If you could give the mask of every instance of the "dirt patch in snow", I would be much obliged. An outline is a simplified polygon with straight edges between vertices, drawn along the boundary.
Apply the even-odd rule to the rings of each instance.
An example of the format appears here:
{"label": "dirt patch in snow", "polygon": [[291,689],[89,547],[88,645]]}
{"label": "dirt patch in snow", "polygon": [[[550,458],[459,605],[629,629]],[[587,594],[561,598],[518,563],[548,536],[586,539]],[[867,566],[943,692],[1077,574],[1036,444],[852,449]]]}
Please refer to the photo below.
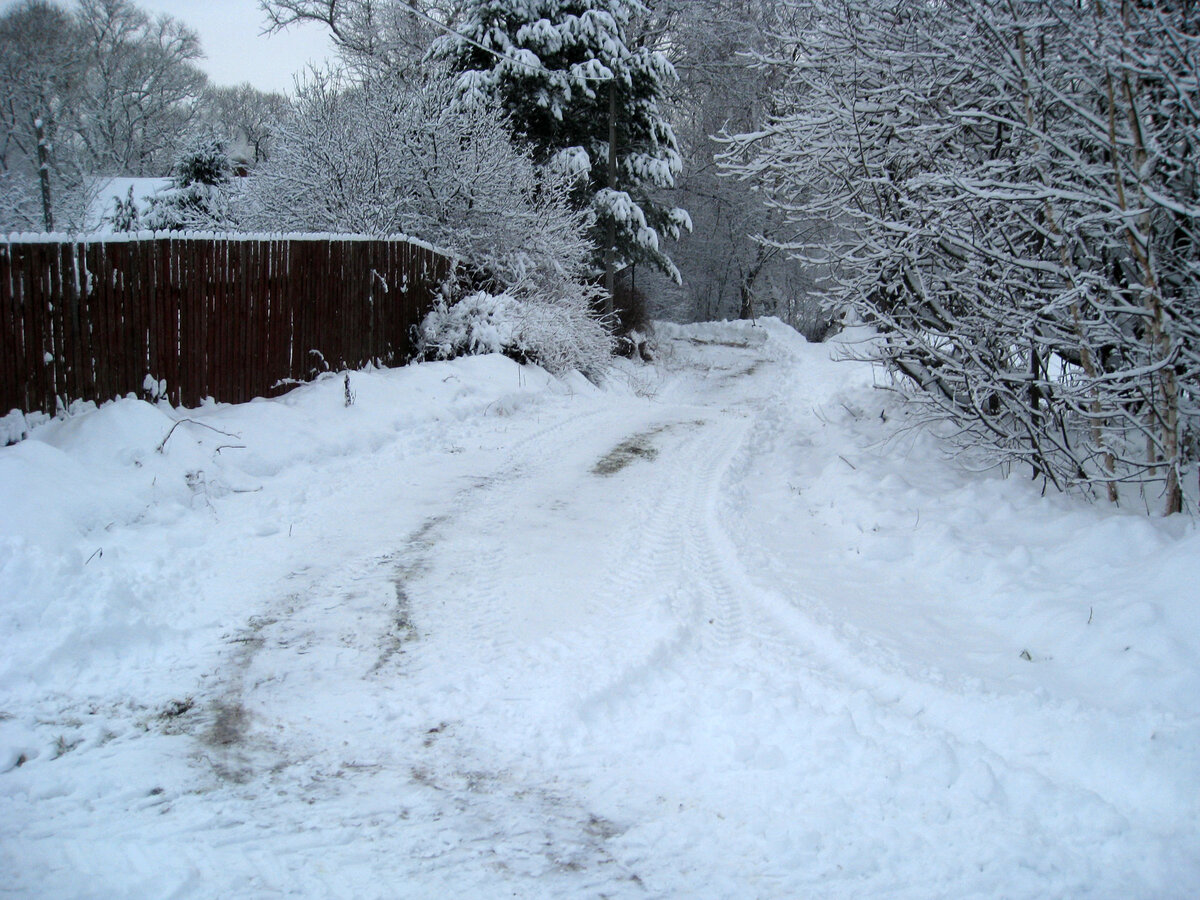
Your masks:
{"label": "dirt patch in snow", "polygon": [[592,469],[593,474],[604,476],[611,475],[625,468],[636,460],[654,461],[660,451],[652,444],[653,437],[665,430],[665,426],[632,436],[618,445],[596,463]]}
{"label": "dirt patch in snow", "polygon": [[591,473],[602,476],[611,475],[625,468],[637,460],[654,461],[659,454],[659,450],[653,443],[653,439],[660,434],[678,428],[698,428],[706,423],[702,420],[667,424],[633,435],[612,449],[593,466]]}

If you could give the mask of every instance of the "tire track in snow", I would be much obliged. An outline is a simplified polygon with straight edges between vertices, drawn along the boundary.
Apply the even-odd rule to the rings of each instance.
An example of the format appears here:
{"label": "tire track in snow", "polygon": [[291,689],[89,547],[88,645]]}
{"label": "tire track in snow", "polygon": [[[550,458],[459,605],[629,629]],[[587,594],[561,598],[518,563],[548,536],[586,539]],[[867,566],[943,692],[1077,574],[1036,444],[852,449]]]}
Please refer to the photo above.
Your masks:
{"label": "tire track in snow", "polygon": [[[903,660],[854,631],[835,630],[804,609],[806,590],[801,581],[784,588],[777,569],[764,576],[742,558],[758,559],[760,553],[744,544],[753,510],[741,510],[729,495],[721,503],[724,521],[715,537],[718,554],[726,560],[723,570],[747,588],[747,636],[761,655],[759,670],[785,672],[793,690],[825,718],[850,715],[850,735],[858,753],[884,767],[905,759],[923,759],[928,768],[917,773],[896,772],[894,791],[911,791],[921,784],[945,811],[974,835],[974,847],[989,847],[1004,830],[987,826],[1021,822],[1028,841],[1059,834],[1056,851],[1063,866],[1086,872],[1096,847],[1119,845],[1132,819],[1148,817],[1109,794],[1104,785],[1060,766],[1052,755],[1025,753],[1024,727],[1044,716],[1046,733],[1061,729],[1065,739],[1071,739],[1059,716],[1078,720],[1080,711],[1045,708],[1044,699],[1014,697],[936,684],[918,674]],[[762,415],[729,472],[732,483],[748,476],[755,458],[765,457],[781,426],[776,413]],[[1073,840],[1064,842],[1057,826],[1042,831],[1041,819],[1074,821]],[[1019,847],[1001,842],[992,850],[1001,854],[1019,852]],[[763,409],[788,409],[786,397],[780,396]],[[1098,721],[1098,737],[1110,726]],[[1083,748],[1067,758],[1085,758]],[[740,546],[729,529],[737,529]]]}

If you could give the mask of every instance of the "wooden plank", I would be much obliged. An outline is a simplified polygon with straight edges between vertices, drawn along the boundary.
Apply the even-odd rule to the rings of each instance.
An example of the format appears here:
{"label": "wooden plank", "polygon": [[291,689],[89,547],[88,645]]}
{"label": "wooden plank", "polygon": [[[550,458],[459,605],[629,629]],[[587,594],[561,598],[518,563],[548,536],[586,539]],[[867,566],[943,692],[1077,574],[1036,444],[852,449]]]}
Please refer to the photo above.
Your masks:
{"label": "wooden plank", "polygon": [[29,261],[26,245],[14,244],[11,248],[13,278],[12,283],[12,302],[13,328],[21,337],[20,351],[16,358],[16,386],[21,398],[19,408],[27,412],[37,410],[32,389],[32,369],[30,358],[32,352],[32,336],[27,320],[26,307],[29,302]]}
{"label": "wooden plank", "polygon": [[380,323],[382,351],[385,355],[385,364],[394,366],[398,364],[398,355],[400,350],[397,339],[397,322],[402,318],[403,312],[401,306],[403,300],[402,281],[399,272],[405,245],[398,242],[390,242],[388,248],[387,265],[384,274],[388,287],[384,303],[381,304],[381,314]]}
{"label": "wooden plank", "polygon": [[244,361],[241,377],[243,403],[255,397],[259,369],[262,363],[259,311],[259,300],[256,289],[259,248],[259,241],[242,240],[236,242],[242,260],[241,285],[243,300],[242,356]]}
{"label": "wooden plank", "polygon": [[52,386],[48,378],[45,357],[49,341],[47,334],[47,319],[48,315],[43,264],[44,258],[43,243],[30,243],[26,250],[28,271],[27,288],[24,307],[25,325],[29,339],[27,350],[28,378],[32,387],[30,401],[37,410],[51,414],[55,412]]}
{"label": "wooden plank", "polygon": [[309,379],[314,378],[327,368],[323,352],[329,348],[322,347],[323,327],[327,318],[327,309],[328,293],[327,288],[329,255],[327,242],[311,241],[307,243],[311,252],[310,263],[313,272],[311,302],[309,306]]}
{"label": "wooden plank", "polygon": [[88,321],[90,362],[93,393],[90,399],[97,401],[106,394],[108,385],[107,360],[108,337],[104,306],[96,273],[96,256],[102,249],[102,245],[94,242],[81,246],[80,260],[81,302],[86,310]]}
{"label": "wooden plank", "polygon": [[264,321],[264,351],[265,357],[264,376],[259,389],[261,396],[270,396],[275,393],[273,385],[287,363],[280,352],[279,334],[280,324],[279,318],[280,312],[274,285],[274,275],[277,264],[277,240],[264,241],[262,262],[260,272],[260,295],[263,301]]}
{"label": "wooden plank", "polygon": [[156,242],[158,257],[160,290],[166,290],[170,299],[175,332],[175,385],[171,400],[182,406],[193,406],[196,399],[192,391],[189,369],[192,332],[187,300],[183,290],[183,273],[187,267],[187,262],[181,258],[178,248],[165,238],[157,238]]}
{"label": "wooden plank", "polygon": [[102,251],[98,261],[101,267],[96,277],[104,283],[102,290],[108,315],[109,331],[108,362],[110,383],[108,399],[120,396],[124,391],[127,378],[126,370],[128,349],[125,344],[125,333],[124,310],[118,282],[115,275],[120,245],[116,243],[105,243],[100,245]]}
{"label": "wooden plank", "polygon": [[247,326],[244,290],[244,258],[241,252],[240,242],[224,241],[223,246],[228,258],[226,301],[227,351],[228,355],[227,384],[232,402],[242,402],[246,399],[243,393],[242,383],[247,362],[244,352],[244,334]]}
{"label": "wooden plank", "polygon": [[94,252],[90,267],[93,285],[100,306],[104,331],[103,354],[100,362],[104,372],[104,392],[98,400],[111,399],[118,395],[120,388],[119,359],[121,355],[120,340],[120,307],[113,289],[109,256],[112,244],[102,242],[91,245]]}
{"label": "wooden plank", "polygon": [[188,407],[201,404],[206,392],[203,361],[207,351],[204,332],[200,325],[202,318],[203,289],[201,281],[204,276],[197,243],[191,241],[171,240],[171,251],[175,264],[173,279],[180,298],[182,331],[181,336],[181,380],[188,398],[184,402]]}
{"label": "wooden plank", "polygon": [[169,372],[171,401],[179,406],[184,404],[180,359],[181,349],[181,301],[180,292],[172,276],[173,267],[177,267],[168,240],[154,240],[156,267],[156,289],[163,300],[167,313],[170,360]]}
{"label": "wooden plank", "polygon": [[250,292],[253,299],[253,330],[251,340],[253,351],[254,366],[251,371],[250,397],[265,397],[270,369],[270,335],[268,323],[270,296],[266,282],[266,273],[270,265],[270,241],[261,240],[254,242],[254,267],[251,273]]}
{"label": "wooden plank", "polygon": [[139,276],[138,245],[134,242],[121,242],[120,247],[120,265],[117,271],[117,282],[120,288],[125,312],[126,344],[129,349],[129,367],[127,371],[127,392],[133,392],[137,397],[146,398],[146,377],[149,373],[149,313],[147,299],[142,290]]}
{"label": "wooden plank", "polygon": [[243,337],[247,325],[244,298],[244,266],[245,260],[241,252],[240,242],[227,241],[223,243],[228,255],[229,265],[228,269],[227,316],[228,333],[227,338],[229,360],[228,381],[232,402],[242,402],[246,399],[243,394],[242,383],[247,362],[243,350]]}
{"label": "wooden plank", "polygon": [[326,241],[324,245],[324,252],[320,257],[324,263],[324,270],[320,280],[323,286],[321,297],[322,305],[322,314],[318,322],[318,344],[324,351],[325,361],[322,371],[335,371],[339,366],[337,345],[340,326],[340,261],[342,245],[338,242]]}
{"label": "wooden plank", "polygon": [[212,266],[208,248],[201,241],[176,241],[176,250],[180,255],[180,259],[186,259],[190,272],[180,272],[180,289],[184,294],[187,307],[187,317],[192,324],[191,380],[193,393],[197,403],[203,402],[204,398],[212,396],[211,367],[214,349],[209,319],[209,307],[212,291]]}
{"label": "wooden plank", "polygon": [[341,320],[340,311],[340,282],[342,274],[341,267],[344,242],[338,241],[326,241],[325,246],[325,254],[326,267],[321,280],[323,287],[321,295],[321,315],[319,321],[319,345],[325,359],[324,371],[333,371],[340,368]]}
{"label": "wooden plank", "polygon": [[[370,341],[372,358],[377,364],[386,366],[391,364],[387,351],[387,312],[390,301],[390,280],[391,258],[393,242],[383,240],[379,243],[374,266],[379,274],[379,278],[372,277],[371,287],[373,300],[371,312],[371,328]],[[389,290],[384,290],[384,284],[388,285]]]}
{"label": "wooden plank", "polygon": [[12,333],[20,337],[12,359],[14,407],[25,411],[33,411],[35,407],[32,393],[30,356],[32,338],[26,322],[25,307],[28,301],[28,255],[24,245],[13,244],[8,247],[10,260],[10,278],[7,288],[9,292],[9,309]]}
{"label": "wooden plank", "polygon": [[211,379],[211,370],[213,350],[208,308],[210,292],[210,264],[203,241],[176,239],[177,250],[188,263],[190,270],[183,285],[187,297],[188,313],[192,331],[191,379],[197,404],[213,394]]}
{"label": "wooden plank", "polygon": [[272,374],[277,371],[277,360],[272,339],[272,327],[273,297],[270,284],[270,274],[273,261],[272,257],[274,241],[264,240],[259,245],[256,292],[258,305],[262,363],[258,370],[259,375],[255,385],[255,395],[267,397],[271,391]]}
{"label": "wooden plank", "polygon": [[304,281],[304,309],[303,358],[303,381],[311,380],[315,370],[319,367],[319,358],[312,352],[319,349],[317,340],[318,322],[322,313],[320,304],[323,287],[322,279],[324,270],[317,243],[312,241],[298,242],[303,249],[304,266],[306,270]]}
{"label": "wooden plank", "polygon": [[50,395],[54,399],[55,407],[66,408],[68,402],[62,382],[62,350],[63,346],[62,329],[62,306],[60,291],[61,287],[57,269],[58,248],[57,243],[40,243],[39,247],[44,294],[46,302],[46,326],[47,354],[46,373]]}
{"label": "wooden plank", "polygon": [[78,334],[79,328],[77,304],[74,294],[74,284],[71,255],[75,241],[63,241],[54,246],[53,256],[56,275],[56,289],[60,328],[60,363],[58,371],[58,391],[70,401],[84,398],[77,382],[78,362]]}
{"label": "wooden plank", "polygon": [[229,244],[214,241],[210,244],[215,254],[217,262],[214,297],[215,323],[218,330],[216,380],[220,387],[218,399],[224,402],[237,402],[236,374],[238,362],[235,356],[235,346],[234,333],[237,327],[236,278],[235,266],[237,261],[233,256]]}
{"label": "wooden plank", "polygon": [[368,253],[365,263],[364,282],[366,290],[364,298],[363,340],[363,357],[369,365],[377,365],[381,362],[376,346],[377,328],[377,309],[382,305],[382,292],[374,273],[385,269],[387,246],[383,241],[372,241],[368,246]]}
{"label": "wooden plank", "polygon": [[224,354],[221,344],[222,329],[221,314],[224,309],[224,291],[226,287],[226,259],[221,247],[204,240],[202,250],[208,278],[204,296],[204,325],[207,330],[205,345],[208,349],[205,361],[209,387],[205,389],[216,401],[224,400],[224,386],[221,382],[222,367]]}
{"label": "wooden plank", "polygon": [[319,358],[313,351],[319,350],[318,343],[319,320],[322,314],[320,303],[323,290],[323,279],[324,268],[320,253],[321,246],[314,242],[305,240],[302,244],[304,251],[305,267],[308,273],[304,283],[305,289],[304,316],[304,380],[310,380],[320,365]]}
{"label": "wooden plank", "polygon": [[86,337],[83,326],[84,322],[76,266],[79,243],[72,241],[59,244],[59,263],[64,309],[64,354],[67,361],[64,390],[71,399],[90,399],[90,394],[84,361]]}
{"label": "wooden plank", "polygon": [[270,267],[266,273],[266,286],[270,300],[268,311],[268,326],[270,373],[264,396],[276,395],[275,383],[282,378],[286,378],[288,370],[288,337],[290,326],[282,303],[282,283],[280,279],[280,271],[283,264],[282,241],[272,240],[270,246]]}
{"label": "wooden plank", "polygon": [[288,381],[298,380],[301,331],[303,326],[302,315],[298,300],[300,292],[299,278],[301,274],[299,267],[300,263],[294,241],[284,239],[281,243],[281,251],[283,258],[283,267],[280,274],[280,287],[283,305],[286,310],[288,325]]}
{"label": "wooden plank", "polygon": [[332,302],[337,318],[337,362],[331,367],[336,370],[351,370],[356,368],[353,350],[353,337],[357,303],[357,277],[356,273],[358,241],[343,240],[339,242],[338,251],[340,258],[335,266],[332,286],[335,290],[332,297]]}
{"label": "wooden plank", "polygon": [[58,388],[59,349],[60,338],[58,333],[60,326],[58,319],[59,304],[56,292],[54,265],[55,245],[48,243],[39,243],[35,246],[38,257],[37,270],[43,303],[43,345],[44,353],[42,373],[45,380],[45,396],[50,409],[57,409],[61,406]]}
{"label": "wooden plank", "polygon": [[239,293],[240,275],[240,260],[233,245],[229,242],[220,242],[217,247],[224,260],[222,335],[224,354],[223,382],[228,402],[240,402],[240,371],[243,362],[239,357],[239,345],[238,334],[243,324]]}
{"label": "wooden plank", "polygon": [[337,369],[353,370],[358,368],[359,355],[356,340],[357,322],[361,301],[360,292],[361,241],[341,241],[341,269],[335,277],[337,292],[334,296],[334,304],[339,317],[339,341]]}
{"label": "wooden plank", "polygon": [[0,241],[0,416],[13,409],[22,409],[24,402],[23,391],[19,390],[22,382],[19,373],[18,357],[23,355],[22,345],[23,335],[16,322],[13,285],[13,268],[12,247],[10,243]]}
{"label": "wooden plank", "polygon": [[269,296],[266,289],[265,271],[269,263],[269,240],[256,240],[251,253],[252,266],[249,272],[249,291],[253,301],[252,313],[253,325],[252,329],[251,346],[254,364],[250,373],[250,397],[265,396],[269,381],[269,333],[268,329],[269,307]]}
{"label": "wooden plank", "polygon": [[[300,318],[296,302],[295,272],[296,260],[292,241],[280,240],[276,255],[280,265],[278,272],[276,288],[279,292],[279,305],[281,312],[281,332],[279,340],[286,343],[286,355],[287,363],[284,378],[289,382],[297,378],[297,353]],[[290,389],[290,384],[285,384],[280,390],[282,392]]]}
{"label": "wooden plank", "polygon": [[153,250],[151,242],[139,241],[130,245],[133,255],[133,262],[136,273],[137,291],[142,300],[146,318],[146,366],[147,372],[155,382],[153,397],[157,397],[159,384],[165,380],[162,364],[163,327],[162,312],[158,305],[151,265],[151,261]]}
{"label": "wooden plank", "polygon": [[219,363],[220,322],[214,319],[218,301],[219,282],[218,259],[215,246],[206,241],[191,241],[198,266],[195,291],[196,301],[195,313],[200,345],[204,349],[199,358],[200,367],[198,375],[202,395],[220,400]]}
{"label": "wooden plank", "polygon": [[156,353],[159,372],[156,377],[166,381],[167,390],[164,399],[171,400],[178,388],[175,379],[177,344],[175,338],[175,323],[170,292],[162,285],[159,255],[159,244],[155,241],[146,241],[144,249],[145,255],[145,275],[156,311],[156,320],[158,324]]}
{"label": "wooden plank", "polygon": [[237,264],[235,270],[235,313],[232,320],[236,330],[233,335],[234,353],[237,359],[237,365],[233,373],[240,403],[249,399],[247,379],[252,363],[248,340],[252,329],[252,302],[248,290],[248,267],[251,261],[250,248],[253,242],[229,241],[231,258],[236,256]]}
{"label": "wooden plank", "polygon": [[119,300],[121,312],[121,384],[118,392],[122,397],[130,392],[140,394],[145,377],[144,336],[141,332],[142,318],[139,300],[132,292],[129,276],[130,260],[129,245],[126,241],[111,244],[112,278],[115,294]]}
{"label": "wooden plank", "polygon": [[178,286],[173,279],[173,271],[180,265],[175,260],[168,241],[159,240],[155,242],[155,259],[157,263],[157,274],[155,279],[158,292],[166,298],[172,341],[172,376],[174,384],[170,398],[181,406],[186,406],[186,388],[184,382],[184,307]]}

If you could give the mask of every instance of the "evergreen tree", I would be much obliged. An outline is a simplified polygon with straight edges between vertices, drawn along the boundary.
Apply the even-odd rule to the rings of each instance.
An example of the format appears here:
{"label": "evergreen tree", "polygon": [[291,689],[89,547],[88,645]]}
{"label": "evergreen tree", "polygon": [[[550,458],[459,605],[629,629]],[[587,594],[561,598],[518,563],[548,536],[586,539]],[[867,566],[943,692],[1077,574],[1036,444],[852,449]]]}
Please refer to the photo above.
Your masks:
{"label": "evergreen tree", "polygon": [[210,136],[199,136],[186,146],[176,159],[172,172],[172,186],[152,198],[149,211],[141,218],[140,227],[152,230],[218,229],[227,227],[229,216],[229,188],[231,165],[226,144],[222,139]]}
{"label": "evergreen tree", "polygon": [[680,274],[661,245],[661,236],[675,237],[692,223],[684,210],[657,205],[651,195],[673,185],[681,164],[674,133],[659,107],[676,73],[664,54],[648,47],[632,46],[626,38],[634,14],[645,10],[636,0],[468,0],[457,34],[436,41],[433,55],[449,60],[458,74],[458,88],[465,98],[497,100],[510,118],[514,132],[532,146],[537,162],[571,173],[577,180],[573,198],[577,207],[596,214],[592,234],[597,272],[603,268],[610,247],[614,267],[648,262],[678,281]]}

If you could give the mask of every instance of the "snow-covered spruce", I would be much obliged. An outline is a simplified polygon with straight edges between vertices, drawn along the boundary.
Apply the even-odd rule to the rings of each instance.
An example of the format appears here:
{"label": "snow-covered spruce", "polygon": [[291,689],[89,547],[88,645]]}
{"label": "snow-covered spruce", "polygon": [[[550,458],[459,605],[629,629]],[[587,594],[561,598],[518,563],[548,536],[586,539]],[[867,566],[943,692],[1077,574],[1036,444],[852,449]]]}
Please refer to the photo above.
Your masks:
{"label": "snow-covered spruce", "polygon": [[552,303],[518,299],[508,294],[493,295],[486,292],[477,292],[452,304],[440,303],[426,317],[419,328],[419,354],[426,359],[451,359],[459,356],[500,353],[522,362],[537,363],[557,376],[577,369],[591,380],[596,381],[609,366],[612,341],[605,329],[584,304]]}
{"label": "snow-covered spruce", "polygon": [[128,232],[151,231],[223,230],[230,226],[230,184],[232,169],[227,144],[223,139],[210,134],[199,134],[187,142],[173,164],[171,186],[150,197],[149,208],[143,213],[139,212],[131,187],[127,197],[115,203],[111,221],[114,230]]}
{"label": "snow-covered spruce", "polygon": [[[662,237],[677,238],[691,223],[686,211],[656,202],[654,193],[672,186],[681,166],[675,135],[660,106],[676,73],[664,53],[630,41],[631,17],[643,6],[630,0],[470,0],[456,35],[447,35],[434,43],[433,56],[450,61],[459,74],[457,84],[464,102],[499,101],[520,137],[533,144],[536,161],[576,177],[575,207],[591,210],[596,218],[592,233],[598,271],[611,227],[615,232],[617,267],[646,262],[679,281],[679,273],[662,246]],[[610,121],[616,133],[616,170],[610,173]]]}

